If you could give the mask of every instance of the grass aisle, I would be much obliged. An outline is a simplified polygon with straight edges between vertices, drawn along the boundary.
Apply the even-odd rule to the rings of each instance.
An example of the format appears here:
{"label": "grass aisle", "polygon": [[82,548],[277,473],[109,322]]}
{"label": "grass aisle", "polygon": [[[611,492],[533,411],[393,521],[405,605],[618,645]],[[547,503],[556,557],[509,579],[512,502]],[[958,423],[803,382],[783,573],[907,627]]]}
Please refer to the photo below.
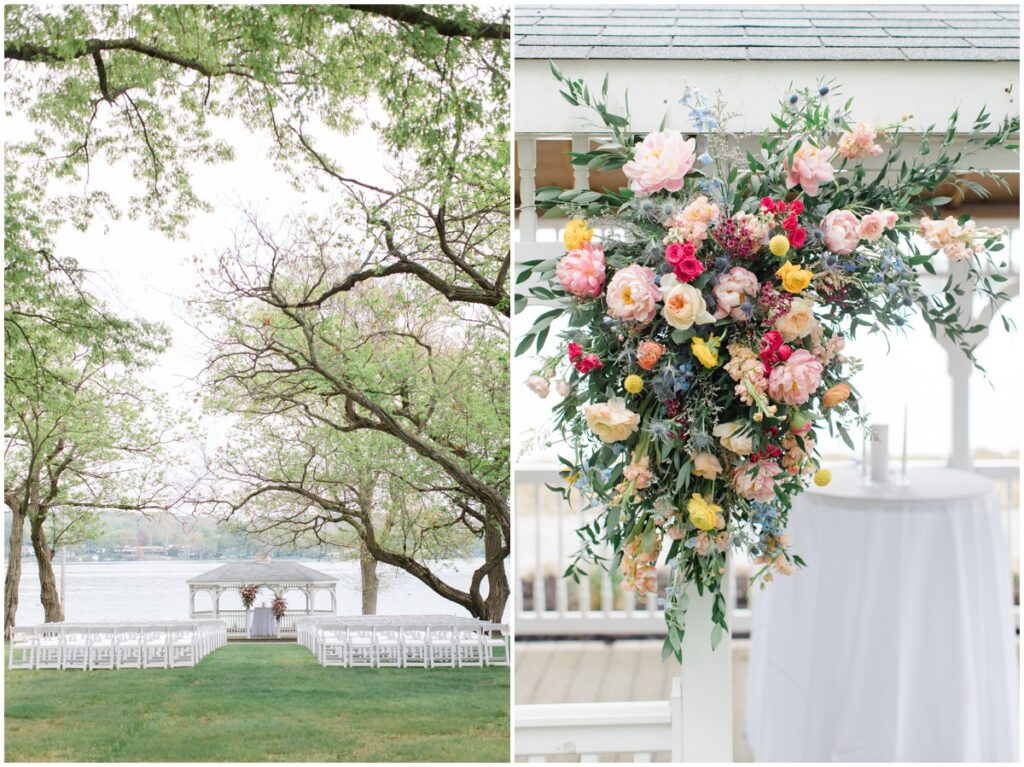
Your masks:
{"label": "grass aisle", "polygon": [[5,761],[492,761],[509,762],[509,669],[349,669],[320,667],[307,650],[295,644],[262,644],[230,644],[209,655],[194,669],[101,671],[12,671],[5,675]]}

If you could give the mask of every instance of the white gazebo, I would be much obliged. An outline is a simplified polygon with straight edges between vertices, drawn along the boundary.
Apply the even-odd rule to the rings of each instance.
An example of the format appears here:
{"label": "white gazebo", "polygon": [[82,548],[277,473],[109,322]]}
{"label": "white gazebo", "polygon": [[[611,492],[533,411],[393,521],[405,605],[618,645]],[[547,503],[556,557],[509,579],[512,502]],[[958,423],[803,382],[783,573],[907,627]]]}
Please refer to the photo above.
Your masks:
{"label": "white gazebo", "polygon": [[[221,597],[225,592],[238,591],[245,586],[253,585],[270,592],[274,598],[283,597],[289,592],[299,592],[305,597],[301,607],[288,609],[280,622],[279,631],[282,636],[295,635],[294,619],[304,615],[335,615],[337,610],[337,578],[296,562],[276,561],[267,558],[250,561],[228,563],[188,580],[189,589],[190,613],[192,618],[216,618],[226,621],[229,636],[244,636],[247,631],[248,610],[242,609],[221,609]],[[330,610],[315,610],[316,595],[326,591],[330,597]],[[209,610],[196,609],[196,597],[201,593],[209,593],[211,605]]]}

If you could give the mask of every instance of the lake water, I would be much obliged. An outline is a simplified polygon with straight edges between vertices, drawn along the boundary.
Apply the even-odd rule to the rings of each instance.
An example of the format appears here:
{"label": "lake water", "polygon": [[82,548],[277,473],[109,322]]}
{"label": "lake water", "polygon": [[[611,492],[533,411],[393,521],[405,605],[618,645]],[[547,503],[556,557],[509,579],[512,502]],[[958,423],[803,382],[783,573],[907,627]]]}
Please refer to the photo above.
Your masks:
{"label": "lake water", "polygon": [[[189,613],[189,592],[186,580],[226,563],[221,561],[136,561],[132,562],[69,562],[66,566],[66,619],[72,621],[147,620],[186,619]],[[378,568],[380,579],[377,609],[380,614],[464,614],[463,608],[439,596],[407,573],[382,564]],[[359,566],[355,561],[331,562],[303,561],[306,565],[337,578],[338,614],[352,615],[361,613],[361,600]],[[23,563],[17,618],[19,624],[42,623],[44,614],[39,598],[38,578],[35,561],[27,558]],[[442,579],[461,589],[467,588],[478,560],[461,560],[434,565],[433,569]],[[220,605],[225,609],[242,609],[238,592],[225,592]],[[304,599],[299,592],[289,592],[284,597],[295,607],[304,607]],[[329,609],[329,597],[321,593],[316,608]],[[267,592],[261,591],[256,604],[272,599]],[[206,605],[199,596],[196,607],[203,609]],[[55,569],[59,584],[59,565]]]}

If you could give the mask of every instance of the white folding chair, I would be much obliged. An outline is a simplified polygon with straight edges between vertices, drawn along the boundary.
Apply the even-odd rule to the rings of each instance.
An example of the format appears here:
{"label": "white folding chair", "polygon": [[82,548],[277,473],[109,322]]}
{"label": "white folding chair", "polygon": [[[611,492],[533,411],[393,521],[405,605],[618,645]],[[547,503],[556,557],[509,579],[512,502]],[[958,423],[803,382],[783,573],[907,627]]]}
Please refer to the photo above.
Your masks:
{"label": "white folding chair", "polygon": [[428,642],[430,657],[430,667],[456,667],[458,660],[458,651],[456,641],[456,630],[451,626],[429,626]]}
{"label": "white folding chair", "polygon": [[114,627],[109,625],[96,624],[88,627],[88,669],[114,669],[116,664],[116,633]]}
{"label": "white folding chair", "polygon": [[456,625],[454,629],[454,641],[457,649],[456,660],[458,666],[474,666],[479,667],[483,665],[483,641],[479,625]]}
{"label": "white folding chair", "polygon": [[[60,667],[69,670],[88,670],[90,658],[89,639],[89,631],[87,626],[81,625],[63,624],[60,634],[61,639],[62,659]],[[42,662],[42,651],[39,656]],[[49,665],[41,667],[55,667]]]}
{"label": "white folding chair", "polygon": [[[508,626],[503,624],[487,623],[481,626],[484,651],[484,663],[489,666],[510,666],[510,647]],[[500,655],[496,653],[498,649],[502,650]]]}
{"label": "white folding chair", "polygon": [[12,630],[12,635],[9,645],[9,670],[18,669],[33,669],[36,665],[38,642],[37,627],[19,627],[15,626]]}
{"label": "white folding chair", "polygon": [[374,638],[374,628],[369,625],[349,625],[346,630],[345,641],[348,661],[346,665],[352,667],[362,666],[372,667],[375,661]]}
{"label": "white folding chair", "polygon": [[168,667],[192,667],[196,665],[198,640],[196,626],[188,624],[169,625],[167,642],[168,662]]}
{"label": "white folding chair", "polygon": [[143,660],[143,629],[139,624],[133,625],[121,625],[116,627],[116,668],[142,668]]}
{"label": "white folding chair", "polygon": [[402,667],[430,667],[429,631],[426,625],[408,625],[401,628],[402,656]]}
{"label": "white folding chair", "polygon": [[168,646],[168,625],[150,624],[143,627],[142,648],[142,668],[167,668],[169,659]]}
{"label": "white folding chair", "polygon": [[400,627],[396,625],[388,626],[378,626],[374,628],[374,638],[375,666],[380,667],[402,667],[402,632]]}

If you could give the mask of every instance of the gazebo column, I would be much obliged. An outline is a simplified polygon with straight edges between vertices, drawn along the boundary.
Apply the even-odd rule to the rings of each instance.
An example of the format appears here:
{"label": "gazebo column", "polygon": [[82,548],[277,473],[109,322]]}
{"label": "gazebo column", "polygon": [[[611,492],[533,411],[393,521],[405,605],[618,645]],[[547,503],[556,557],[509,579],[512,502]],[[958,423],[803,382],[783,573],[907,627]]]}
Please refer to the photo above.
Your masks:
{"label": "gazebo column", "polygon": [[309,615],[313,613],[313,595],[316,593],[312,586],[306,586],[303,590],[306,601],[306,614]]}
{"label": "gazebo column", "polygon": [[220,587],[215,587],[213,591],[213,614],[215,619],[219,617],[219,602],[223,589]]}

